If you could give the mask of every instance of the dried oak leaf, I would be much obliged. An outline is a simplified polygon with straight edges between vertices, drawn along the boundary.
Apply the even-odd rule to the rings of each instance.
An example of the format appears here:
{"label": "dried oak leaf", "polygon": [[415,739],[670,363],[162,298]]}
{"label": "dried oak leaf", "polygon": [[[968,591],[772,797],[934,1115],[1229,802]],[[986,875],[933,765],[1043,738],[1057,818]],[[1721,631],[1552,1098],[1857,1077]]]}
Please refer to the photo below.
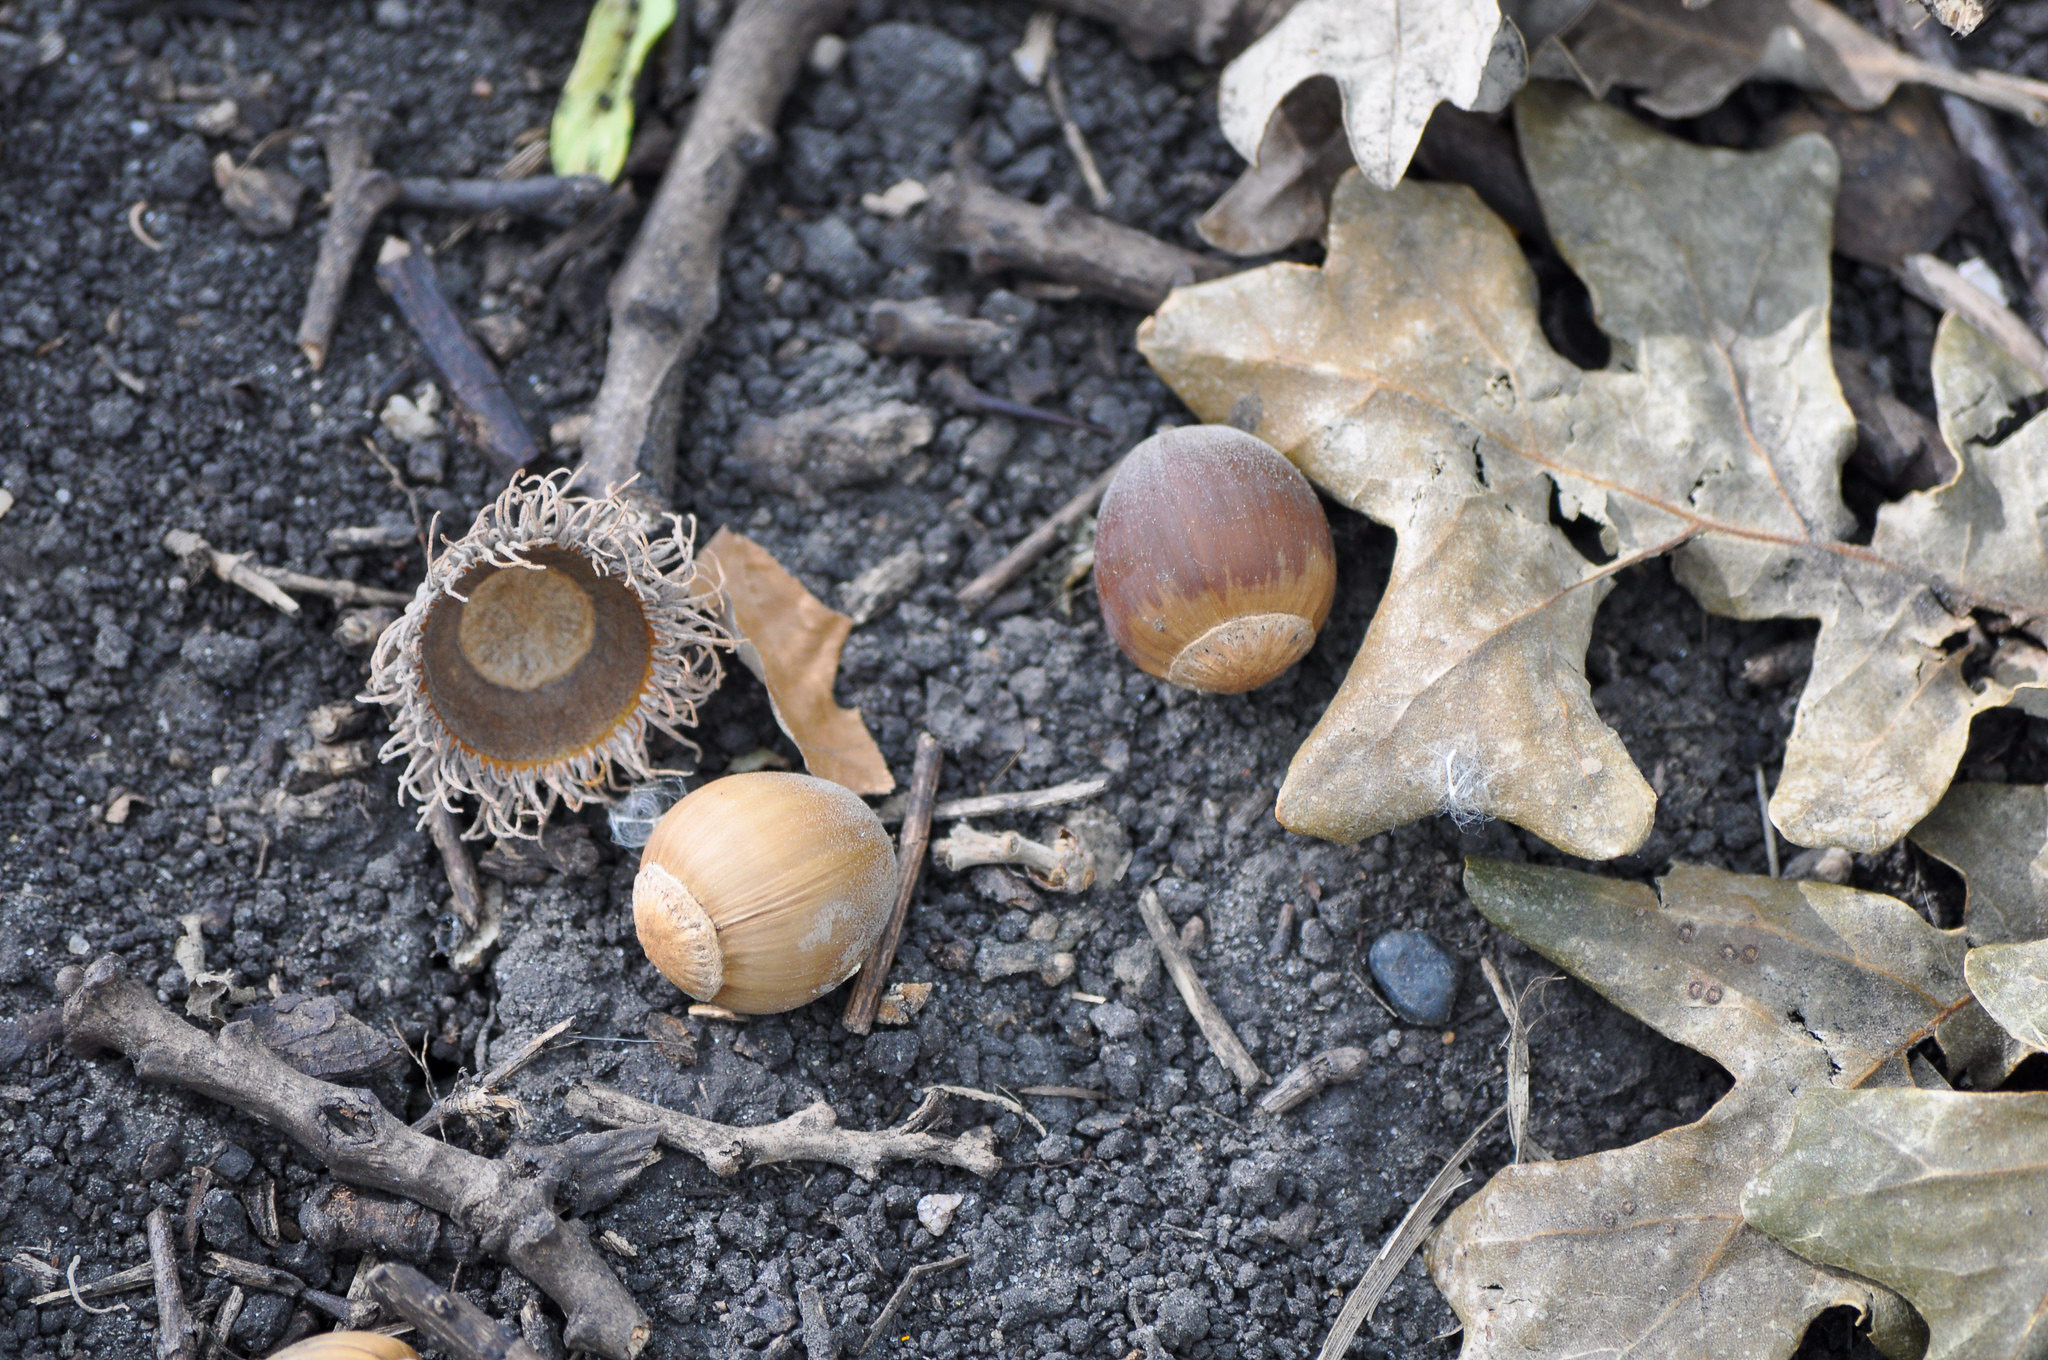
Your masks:
{"label": "dried oak leaf", "polygon": [[1794,1100],[1802,1091],[1914,1084],[1913,1048],[1932,1037],[1956,1068],[1968,1068],[1985,1054],[1991,1028],[1962,982],[1962,937],[1935,929],[1895,898],[1837,886],[1678,866],[1657,888],[1558,869],[1476,860],[1468,865],[1465,886],[1484,916],[1661,1033],[1714,1059],[1732,1075],[1734,1087],[1699,1119],[1633,1145],[1564,1161],[1509,1165],[1449,1217],[1427,1250],[1433,1276],[1465,1325],[1462,1360],[1610,1355],[1679,1360],[1765,1360],[1793,1353],[1809,1320],[1828,1307],[1861,1309],[1886,1352],[1897,1355],[1913,1329],[1910,1315],[1890,1293],[1800,1258],[1745,1223],[1739,1202],[1746,1184],[1776,1158],[1792,1129]]}
{"label": "dried oak leaf", "polygon": [[2048,934],[2048,787],[1965,783],[1952,788],[1934,812],[1910,832],[1913,842],[1958,870],[1967,884],[1963,931],[1972,947],[1965,961],[1966,978],[1985,1009],[2015,1041],[2009,1060],[2014,1066],[2026,1051],[2048,1050]]}
{"label": "dried oak leaf", "polygon": [[1742,1211],[1756,1227],[1812,1261],[1856,1273],[1899,1292],[1920,1312],[1930,1331],[1926,1360],[2040,1360],[2048,1355],[2048,1242],[2042,1221],[2048,1201],[2048,1093],[1967,1093],[1942,1091],[1809,1089],[1799,1097],[1787,1149],[1743,1194]]}
{"label": "dried oak leaf", "polygon": [[[1677,576],[1711,612],[1744,618],[1813,617],[1821,624],[1771,816],[1794,843],[1876,851],[1894,842],[1935,804],[1959,761],[1971,717],[2039,681],[2047,656],[2018,628],[2048,612],[2048,562],[2034,524],[2048,467],[2048,419],[1986,444],[2017,404],[2021,375],[1974,332],[1951,321],[1937,342],[1935,381],[1961,467],[1955,481],[1882,508],[1871,544],[1854,543],[1838,477],[1855,431],[1831,367],[1827,322],[1834,153],[1816,136],[1750,155],[1688,146],[1552,84],[1537,84],[1517,104],[1521,148],[1558,247],[1588,286],[1615,356],[1606,370],[1583,371],[1551,350],[1538,324],[1532,275],[1510,232],[1464,187],[1410,182],[1383,193],[1350,176],[1338,186],[1324,267],[1279,264],[1175,291],[1139,332],[1140,349],[1202,418],[1241,426],[1279,447],[1333,498],[1396,530],[1399,541],[1390,578],[1359,655],[1330,708],[1293,759],[1276,811],[1288,828],[1347,842],[1435,812],[1502,816],[1585,858],[1631,852],[1650,832],[1656,797],[1593,706],[1583,661],[1595,610],[1621,568],[1670,552]],[[1603,549],[1582,554],[1560,525],[1578,516],[1599,524]],[[1977,628],[1973,610],[2016,626],[1999,634]]]}
{"label": "dried oak leaf", "polygon": [[853,625],[851,618],[827,607],[757,542],[723,527],[698,553],[708,575],[720,581],[726,624],[737,640],[736,655],[765,685],[776,720],[798,748],[810,773],[865,795],[887,794],[895,787],[892,773],[858,710],[838,705],[833,693],[842,649]]}
{"label": "dried oak leaf", "polygon": [[1597,96],[1616,86],[1637,90],[1642,106],[1666,118],[1692,117],[1714,108],[1747,79],[1776,79],[1826,93],[1854,109],[1871,110],[1887,102],[1902,83],[1918,83],[1955,91],[2040,122],[2043,101],[2013,83],[1987,81],[1973,73],[1947,70],[1898,49],[1823,0],[1722,0],[1692,8],[1674,0],[1598,0],[1576,23],[1544,44],[1531,46],[1530,71],[1535,76],[1581,81]]}
{"label": "dried oak leaf", "polygon": [[[1336,83],[1352,154],[1371,182],[1389,188],[1401,179],[1432,110],[1443,100],[1468,109],[1487,103],[1498,108],[1521,82],[1525,68],[1521,38],[1512,24],[1504,24],[1497,0],[1298,0],[1279,22],[1225,67],[1219,86],[1219,116],[1224,137],[1248,160],[1257,162],[1270,124],[1285,97],[1305,82],[1324,76]],[[1487,79],[1490,62],[1494,69],[1491,90]]]}

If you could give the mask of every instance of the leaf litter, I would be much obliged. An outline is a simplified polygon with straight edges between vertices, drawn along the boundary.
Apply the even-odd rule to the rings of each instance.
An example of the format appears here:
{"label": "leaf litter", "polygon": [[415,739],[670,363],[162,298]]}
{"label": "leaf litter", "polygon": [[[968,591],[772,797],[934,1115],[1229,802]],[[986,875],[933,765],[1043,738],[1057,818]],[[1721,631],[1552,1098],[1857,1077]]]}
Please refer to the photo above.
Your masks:
{"label": "leaf litter", "polygon": [[[1535,282],[1511,232],[1464,187],[1408,182],[1381,192],[1351,173],[1335,191],[1324,266],[1280,264],[1177,290],[1140,329],[1139,345],[1165,380],[1202,418],[1247,428],[1282,449],[1331,497],[1394,529],[1399,540],[1387,588],[1345,683],[1292,763],[1276,809],[1289,829],[1349,842],[1447,807],[1445,768],[1475,771],[1455,793],[1463,811],[1505,818],[1582,858],[1610,858],[1640,847],[1654,820],[1655,794],[1594,707],[1583,664],[1594,613],[1621,569],[1669,553],[1678,578],[1710,612],[1748,619],[1806,616],[1821,623],[1770,816],[1794,843],[1874,852],[1895,842],[1939,801],[1961,756],[1971,717],[2041,685],[2046,654],[2024,630],[2048,611],[2048,563],[2035,530],[2048,420],[2004,429],[2038,385],[1974,331],[1950,318],[1939,331],[1933,365],[1942,429],[1960,465],[1950,482],[1883,507],[1867,544],[1840,496],[1840,470],[1855,432],[1832,367],[1827,322],[1836,156],[1818,136],[1750,154],[1689,146],[1553,84],[1536,83],[1517,101],[1520,148],[1559,250],[1587,285],[1613,360],[1586,372],[1552,349],[1538,324]],[[1581,552],[1560,522],[1584,517],[1600,528],[1599,552]]]}

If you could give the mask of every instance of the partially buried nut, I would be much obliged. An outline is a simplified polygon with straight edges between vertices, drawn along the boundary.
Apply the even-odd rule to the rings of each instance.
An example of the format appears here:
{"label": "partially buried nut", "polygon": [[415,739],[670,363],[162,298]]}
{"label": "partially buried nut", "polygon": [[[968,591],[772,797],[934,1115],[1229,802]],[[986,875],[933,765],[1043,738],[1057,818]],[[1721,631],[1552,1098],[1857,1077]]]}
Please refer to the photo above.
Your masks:
{"label": "partially buried nut", "polygon": [[1240,693],[1271,682],[1306,654],[1329,613],[1335,591],[1335,549],[1322,505],[1304,476],[1278,451],[1253,435],[1223,425],[1170,429],[1145,440],[1124,457],[1099,509],[1094,571],[1106,626],[1119,647],[1143,670],[1189,690]]}
{"label": "partially buried nut", "polygon": [[692,997],[745,1015],[794,1010],[838,986],[856,971],[887,923],[897,889],[897,868],[890,838],[877,815],[857,795],[839,785],[807,775],[760,772],[727,776],[700,787],[665,812],[645,846],[633,891],[635,922],[643,950],[664,976]]}
{"label": "partially buried nut", "polygon": [[273,1354],[269,1360],[419,1360],[417,1351],[399,1339],[379,1333],[358,1331],[340,1331],[307,1338]]}

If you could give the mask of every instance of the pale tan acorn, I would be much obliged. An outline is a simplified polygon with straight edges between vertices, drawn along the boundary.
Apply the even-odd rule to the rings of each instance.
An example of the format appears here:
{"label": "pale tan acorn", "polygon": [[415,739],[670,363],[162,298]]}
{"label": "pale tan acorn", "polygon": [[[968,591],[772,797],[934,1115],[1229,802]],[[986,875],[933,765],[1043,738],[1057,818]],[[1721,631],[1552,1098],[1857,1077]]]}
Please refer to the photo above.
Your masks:
{"label": "pale tan acorn", "polygon": [[1191,426],[1164,431],[1140,443],[1119,465],[1098,512],[1094,573],[1106,626],[1116,643],[1142,670],[1192,690],[1236,694],[1269,683],[1306,654],[1330,611],[1335,589],[1335,551],[1322,505],[1304,476],[1276,449],[1250,434],[1225,426]]}
{"label": "pale tan acorn", "polygon": [[418,1352],[402,1340],[375,1332],[341,1331],[323,1334],[301,1340],[272,1355],[269,1360],[419,1360]]}
{"label": "pale tan acorn", "polygon": [[644,951],[664,976],[692,997],[744,1015],[793,1010],[830,991],[854,973],[888,922],[897,887],[897,868],[891,839],[877,815],[857,795],[837,784],[807,775],[761,772],[727,776],[696,789],[662,815],[644,849],[633,892],[636,929]]}

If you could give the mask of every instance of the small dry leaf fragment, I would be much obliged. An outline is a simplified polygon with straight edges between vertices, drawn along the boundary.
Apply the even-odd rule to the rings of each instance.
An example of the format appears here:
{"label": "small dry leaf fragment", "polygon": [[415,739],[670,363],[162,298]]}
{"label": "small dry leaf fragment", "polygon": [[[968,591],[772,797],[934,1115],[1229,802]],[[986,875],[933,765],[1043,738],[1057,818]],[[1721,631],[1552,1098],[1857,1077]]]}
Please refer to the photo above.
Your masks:
{"label": "small dry leaf fragment", "polygon": [[[1292,763],[1277,812],[1290,829],[1348,841],[1433,812],[1504,816],[1577,855],[1603,859],[1638,847],[1651,826],[1655,796],[1593,707],[1582,664],[1594,611],[1619,569],[1670,552],[1678,577],[1710,611],[1743,618],[1810,617],[1822,622],[1771,816],[1793,842],[1875,852],[1894,842],[1935,804],[1959,761],[1972,717],[2040,684],[2047,656],[2022,629],[1980,629],[1974,609],[2017,624],[2048,615],[2048,566],[2032,509],[2048,501],[2048,419],[1989,442],[2035,388],[1969,328],[1946,322],[1935,345],[1935,384],[1960,470],[1952,482],[1883,506],[1870,544],[1853,543],[1838,476],[1855,430],[1831,368],[1827,330],[1834,154],[1816,137],[1750,155],[1688,146],[1554,86],[1535,85],[1518,104],[1519,143],[1558,247],[1588,287],[1617,357],[1609,369],[1585,373],[1550,349],[1536,320],[1534,280],[1511,234],[1464,188],[1410,182],[1383,194],[1348,176],[1336,191],[1325,266],[1278,265],[1178,290],[1140,332],[1140,348],[1198,415],[1251,430],[1278,447],[1334,498],[1394,528],[1400,540],[1387,589],[1344,687]],[[1600,547],[1582,553],[1553,521],[1552,506],[1600,524]]]}
{"label": "small dry leaf fragment", "polygon": [[1971,783],[1951,787],[1939,806],[1910,832],[1913,842],[1962,874],[1966,888],[1964,930],[1972,945],[2033,940],[2048,937],[2048,787]]}
{"label": "small dry leaf fragment", "polygon": [[1898,1291],[1924,1317],[1929,1334],[1925,1360],[2035,1360],[2048,1353],[2048,1255],[2042,1251],[2041,1205],[2048,1200],[2048,1094],[1815,1088],[1801,1094],[1787,1148],[1744,1194],[1742,1208],[1753,1224],[1808,1259],[1856,1274]]}
{"label": "small dry leaf fragment", "polygon": [[701,550],[706,568],[722,587],[727,622],[736,636],[738,658],[765,684],[778,723],[796,744],[810,772],[868,796],[889,793],[896,784],[858,709],[840,707],[833,695],[841,651],[853,621],[823,604],[762,546],[728,528],[722,528]]}
{"label": "small dry leaf fragment", "polygon": [[1658,1031],[1711,1057],[1734,1077],[1734,1087],[1700,1119],[1634,1145],[1566,1161],[1509,1166],[1451,1215],[1429,1247],[1429,1267],[1465,1326],[1464,1360],[1624,1354],[1671,1360],[1779,1360],[1795,1351],[1809,1319],[1832,1306],[1852,1306],[1887,1332],[1907,1317],[1888,1292],[1802,1259],[1745,1223],[1739,1201],[1746,1183],[1775,1158],[1792,1130],[1794,1100],[1803,1091],[1911,1083],[1911,1050],[1934,1037],[1958,1065],[1977,1053],[1984,1026],[1960,976],[1964,944],[1889,897],[1826,884],[1794,883],[1683,866],[1651,888],[1564,870],[1474,859],[1467,867],[1466,887],[1483,915]]}
{"label": "small dry leaf fragment", "polygon": [[1196,232],[1210,245],[1231,255],[1252,256],[1276,252],[1320,235],[1327,220],[1329,198],[1338,179],[1355,164],[1343,124],[1341,101],[1332,82],[1318,80],[1305,83],[1289,93],[1276,108],[1263,133],[1252,163],[1195,224]]}
{"label": "small dry leaf fragment", "polygon": [[2020,1044],[2033,1051],[2048,1051],[2048,939],[2023,942],[1982,945],[1971,950],[1965,960],[1965,975],[1973,993],[1987,1013]]}
{"label": "small dry leaf fragment", "polygon": [[1322,76],[1334,81],[1342,98],[1344,122],[1353,156],[1372,184],[1389,188],[1400,181],[1431,112],[1440,101],[1474,108],[1503,23],[1496,0],[1298,0],[1280,21],[1225,68],[1219,88],[1219,114],[1224,135],[1246,160],[1257,160],[1268,128],[1285,97],[1303,82]]}

